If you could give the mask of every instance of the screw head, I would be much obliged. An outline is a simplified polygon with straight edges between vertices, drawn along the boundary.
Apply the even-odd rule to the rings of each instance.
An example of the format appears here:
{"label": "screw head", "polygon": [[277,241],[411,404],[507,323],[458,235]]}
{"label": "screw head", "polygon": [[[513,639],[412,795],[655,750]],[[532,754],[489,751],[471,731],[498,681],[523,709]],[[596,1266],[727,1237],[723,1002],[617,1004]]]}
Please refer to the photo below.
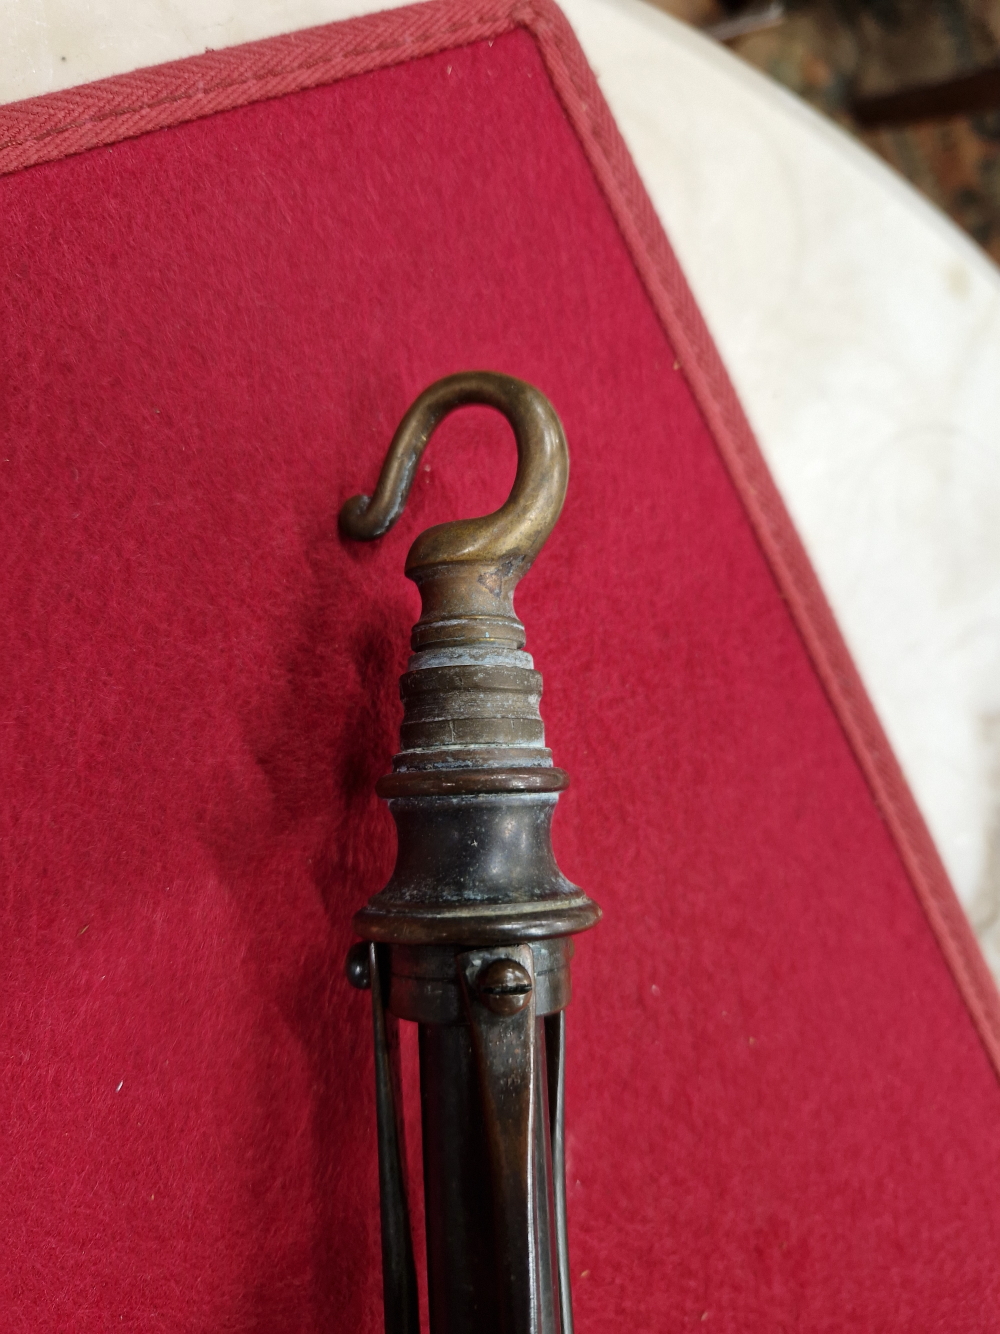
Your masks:
{"label": "screw head", "polygon": [[485,967],[476,978],[475,989],[480,1002],[497,1015],[509,1016],[518,1013],[528,1004],[532,990],[532,979],[526,969],[514,960],[497,959]]}
{"label": "screw head", "polygon": [[345,970],[348,981],[353,988],[364,990],[370,989],[371,983],[369,964],[369,947],[367,942],[362,941],[355,944],[350,948],[345,963]]}

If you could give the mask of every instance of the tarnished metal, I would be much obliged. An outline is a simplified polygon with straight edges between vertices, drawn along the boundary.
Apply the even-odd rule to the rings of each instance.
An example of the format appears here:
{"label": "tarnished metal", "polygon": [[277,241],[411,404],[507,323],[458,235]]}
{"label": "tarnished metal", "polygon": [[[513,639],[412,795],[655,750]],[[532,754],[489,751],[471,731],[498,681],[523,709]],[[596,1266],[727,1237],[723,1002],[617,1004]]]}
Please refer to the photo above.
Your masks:
{"label": "tarnished metal", "polygon": [[[415,1022],[453,1025],[467,1023],[456,962],[455,946],[398,946],[391,947],[391,984],[389,1007],[400,1018]],[[541,1016],[552,1015],[565,1007],[570,1001],[570,961],[573,951],[573,939],[563,936],[530,943],[534,981],[536,1012]]]}
{"label": "tarnished metal", "polygon": [[533,961],[529,956],[527,967],[505,955],[501,955],[482,967],[471,982],[466,981],[467,986],[471,985],[477,1000],[494,1014],[505,1016],[516,1014],[534,999],[534,980],[529,968]]}
{"label": "tarnished metal", "polygon": [[[450,411],[471,403],[501,410],[514,428],[519,464],[509,500],[491,516],[439,525],[421,534],[410,548],[405,572],[420,588],[423,612],[412,633],[413,654],[399,686],[404,706],[400,752],[376,789],[387,801],[398,831],[397,861],[390,882],[354,917],[355,930],[370,946],[367,972],[360,953],[349,957],[348,974],[354,986],[372,985],[374,1010],[419,1023],[430,1321],[435,1334],[571,1334],[563,1153],[564,1006],[569,1002],[570,935],[598,921],[598,906],[560,872],[552,852],[550,826],[558,795],[570,780],[552,764],[539,711],[543,683],[524,647],[524,630],[513,609],[513,593],[557,519],[567,490],[568,456],[561,424],[544,395],[526,383],[484,371],[439,380],[417,399],[397,430],[373,496],[348,500],[340,516],[345,535],[366,539],[382,535],[398,518],[429,435]],[[411,1316],[398,1290],[408,1262],[395,1254],[384,1260],[396,1286],[386,1285],[386,1334],[404,1334]],[[380,1161],[391,1162],[400,1139],[379,1100]],[[406,1183],[381,1181],[394,1206],[382,1216],[397,1238]],[[380,1074],[376,1017],[378,1096],[393,1082]]]}
{"label": "tarnished metal", "polygon": [[341,508],[340,527],[350,537],[367,540],[383,535],[401,515],[420,459],[434,429],[451,411],[464,405],[483,404],[501,411],[513,425],[518,452],[518,469],[510,496],[498,511],[483,517],[450,522],[427,529],[412,543],[404,571],[420,588],[424,611],[413,633],[413,649],[458,643],[488,642],[521,648],[524,642],[523,627],[513,612],[513,589],[534,560],[561,512],[568,479],[568,454],[561,424],[547,399],[536,388],[514,378],[487,372],[468,372],[440,379],[421,394],[406,414],[393,438],[373,497],[355,496]]}
{"label": "tarnished metal", "polygon": [[573,1334],[570,1278],[566,1214],[565,1153],[565,1041],[566,1019],[563,1009],[545,1018],[545,1044],[547,1063],[547,1086],[550,1120],[551,1174],[553,1190],[553,1207],[561,1334]]}
{"label": "tarnished metal", "polygon": [[420,1334],[417,1283],[408,1203],[397,1018],[386,1007],[387,980],[383,963],[384,947],[370,943],[368,977],[372,996],[382,1249],[383,1289],[385,1328],[393,1334]]}
{"label": "tarnished metal", "polygon": [[[544,1205],[539,1193],[537,1140],[538,1136],[538,1035],[534,1000],[531,950],[525,945],[505,947],[505,951],[471,950],[457,957],[475,1056],[487,1148],[492,1169],[490,1179],[494,1218],[496,1292],[500,1328],[508,1334],[535,1334],[543,1325],[542,1309],[552,1310],[552,1293],[540,1291],[539,1213]],[[512,1009],[498,1009],[490,985],[501,972],[524,979],[523,1002]]]}

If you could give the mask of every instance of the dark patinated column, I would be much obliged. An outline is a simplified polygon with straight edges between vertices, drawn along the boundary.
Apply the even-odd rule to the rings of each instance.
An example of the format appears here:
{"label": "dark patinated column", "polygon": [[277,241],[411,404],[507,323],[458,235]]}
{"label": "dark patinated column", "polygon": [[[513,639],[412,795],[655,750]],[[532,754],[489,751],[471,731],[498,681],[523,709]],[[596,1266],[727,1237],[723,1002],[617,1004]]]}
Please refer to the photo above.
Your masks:
{"label": "dark patinated column", "polygon": [[518,444],[518,471],[509,500],[494,515],[432,527],[415,540],[405,570],[419,586],[424,610],[412,634],[413,655],[400,684],[404,707],[400,753],[376,789],[388,802],[398,832],[397,862],[391,880],[354,918],[364,944],[353,951],[347,971],[356,985],[372,985],[376,1049],[386,1330],[416,1334],[416,1290],[405,1193],[394,1025],[399,1018],[419,1024],[430,1320],[435,1334],[571,1334],[563,1152],[564,1009],[570,997],[571,936],[599,920],[598,906],[561,874],[552,853],[550,830],[555,805],[569,778],[552,764],[539,713],[542,681],[524,647],[524,630],[513,609],[512,594],[559,516],[569,465],[563,431],[550,404],[535,388],[508,377],[477,371],[439,381],[418,398],[397,430],[373,498],[357,497],[342,509],[341,525],[352,538],[377,538],[402,511],[417,462],[435,426],[452,409],[471,403],[492,405],[509,418]]}

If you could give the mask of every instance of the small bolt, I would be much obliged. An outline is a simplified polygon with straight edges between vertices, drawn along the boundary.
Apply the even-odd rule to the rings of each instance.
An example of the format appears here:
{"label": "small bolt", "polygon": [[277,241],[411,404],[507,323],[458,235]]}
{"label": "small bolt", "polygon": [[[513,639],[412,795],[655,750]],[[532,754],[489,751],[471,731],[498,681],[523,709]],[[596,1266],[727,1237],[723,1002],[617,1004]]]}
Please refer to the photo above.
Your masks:
{"label": "small bolt", "polygon": [[498,1015],[509,1016],[518,1013],[527,1005],[532,991],[532,980],[526,969],[515,961],[508,959],[496,959],[481,971],[476,980],[475,989],[481,1003]]}
{"label": "small bolt", "polygon": [[352,987],[362,990],[370,989],[371,981],[369,966],[369,943],[361,941],[355,944],[349,950],[345,964],[345,970],[348,981]]}

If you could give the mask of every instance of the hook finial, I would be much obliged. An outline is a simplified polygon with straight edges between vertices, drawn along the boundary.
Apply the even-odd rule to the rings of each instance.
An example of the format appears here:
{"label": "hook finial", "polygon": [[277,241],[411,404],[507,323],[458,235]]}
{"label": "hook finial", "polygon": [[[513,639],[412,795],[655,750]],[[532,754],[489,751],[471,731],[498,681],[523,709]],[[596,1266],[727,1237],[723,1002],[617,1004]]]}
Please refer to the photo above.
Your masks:
{"label": "hook finial", "polygon": [[494,641],[507,647],[524,645],[523,629],[512,608],[513,590],[540,550],[562,510],[568,478],[568,452],[562,426],[551,404],[540,391],[524,381],[492,372],[476,371],[453,375],[435,382],[414,401],[394,434],[373,497],[356,496],[344,503],[339,520],[345,535],[362,541],[377,538],[389,530],[403,511],[420,458],[434,430],[449,413],[463,405],[487,405],[501,411],[513,428],[518,450],[518,466],[512,490],[505,504],[490,515],[433,526],[420,534],[409,549],[404,572],[419,586],[424,610],[413,632],[413,648]]}

